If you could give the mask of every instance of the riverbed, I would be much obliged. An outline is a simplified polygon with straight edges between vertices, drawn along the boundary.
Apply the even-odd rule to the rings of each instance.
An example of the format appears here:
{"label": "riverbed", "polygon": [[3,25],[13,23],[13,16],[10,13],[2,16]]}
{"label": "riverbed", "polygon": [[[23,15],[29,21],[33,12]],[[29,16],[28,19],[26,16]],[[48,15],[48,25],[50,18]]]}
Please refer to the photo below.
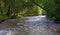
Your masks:
{"label": "riverbed", "polygon": [[24,17],[17,19],[10,19],[4,22],[3,21],[1,25],[0,23],[0,35],[60,35],[60,24],[58,23],[53,22],[55,21],[49,20],[44,16],[32,16],[30,17]]}

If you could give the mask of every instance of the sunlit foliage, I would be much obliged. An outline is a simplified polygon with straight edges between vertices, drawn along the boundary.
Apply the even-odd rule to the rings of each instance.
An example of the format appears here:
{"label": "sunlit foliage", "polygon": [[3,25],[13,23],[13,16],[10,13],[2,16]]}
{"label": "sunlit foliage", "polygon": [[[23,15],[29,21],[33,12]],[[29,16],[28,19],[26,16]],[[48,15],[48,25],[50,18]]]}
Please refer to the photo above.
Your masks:
{"label": "sunlit foliage", "polygon": [[[58,19],[60,20],[60,15],[59,17],[60,13],[59,15],[60,11],[59,13],[60,9],[60,0],[0,0],[0,16],[1,14],[0,18],[2,16],[3,17],[4,15],[7,19],[10,18],[15,18],[23,16],[37,16],[42,14],[42,13],[46,15],[47,17],[47,18],[55,20]],[[4,20],[5,20],[5,19],[4,18]]]}
{"label": "sunlit foliage", "polygon": [[[7,19],[10,18],[15,18],[23,16],[35,16],[41,14],[40,9],[42,9],[30,0],[0,0],[0,15],[2,16],[0,16],[2,19],[5,15],[4,21],[6,17]],[[37,3],[39,4],[40,3],[36,2]],[[35,1],[34,0],[34,2],[35,2]]]}

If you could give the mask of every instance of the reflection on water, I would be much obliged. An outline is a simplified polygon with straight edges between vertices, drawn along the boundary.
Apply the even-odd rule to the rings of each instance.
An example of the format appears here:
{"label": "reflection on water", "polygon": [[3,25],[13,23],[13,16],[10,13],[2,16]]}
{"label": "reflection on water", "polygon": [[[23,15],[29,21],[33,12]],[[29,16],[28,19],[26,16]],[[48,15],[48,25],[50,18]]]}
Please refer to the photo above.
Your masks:
{"label": "reflection on water", "polygon": [[[5,22],[2,24],[0,24],[0,28],[1,30],[0,31],[0,35],[60,35],[60,24],[57,24],[52,21],[51,21],[45,18],[47,17],[44,16],[35,16],[31,17],[24,17],[21,19],[15,19],[9,20]],[[25,18],[27,19],[24,19]]]}

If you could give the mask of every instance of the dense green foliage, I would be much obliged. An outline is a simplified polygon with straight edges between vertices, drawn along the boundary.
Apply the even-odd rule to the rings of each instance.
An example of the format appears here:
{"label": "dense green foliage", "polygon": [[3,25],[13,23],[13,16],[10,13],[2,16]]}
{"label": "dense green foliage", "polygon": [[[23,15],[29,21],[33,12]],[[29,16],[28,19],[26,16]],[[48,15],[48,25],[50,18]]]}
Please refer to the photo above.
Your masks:
{"label": "dense green foliage", "polygon": [[48,19],[59,20],[60,20],[60,13],[59,15],[60,11],[59,13],[60,9],[60,0],[0,0],[0,21],[5,20],[11,18],[15,18],[23,16],[32,16],[44,14],[46,15]]}
{"label": "dense green foliage", "polygon": [[44,10],[45,8],[47,12],[46,15],[49,19],[56,20],[60,20],[60,0],[46,0],[44,1],[46,2],[44,3],[43,4],[44,0],[43,2],[42,0],[43,6],[44,6]]}
{"label": "dense green foliage", "polygon": [[[37,0],[36,0],[38,4],[36,5],[42,8],[43,10],[43,11],[48,19],[59,21],[60,19],[60,0],[39,0],[41,1]],[[45,10],[45,11],[44,12],[44,10]]]}
{"label": "dense green foliage", "polygon": [[1,21],[11,18],[15,18],[23,16],[33,16],[41,14],[40,11],[42,12],[43,11],[39,9],[42,9],[36,5],[29,0],[0,0],[0,21]]}

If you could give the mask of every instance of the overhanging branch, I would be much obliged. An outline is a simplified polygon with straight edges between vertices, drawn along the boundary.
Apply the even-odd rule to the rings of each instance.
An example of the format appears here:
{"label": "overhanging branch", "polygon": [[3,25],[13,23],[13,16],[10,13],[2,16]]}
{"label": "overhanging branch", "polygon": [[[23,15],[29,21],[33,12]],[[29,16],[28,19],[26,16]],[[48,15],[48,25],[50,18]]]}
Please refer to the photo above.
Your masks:
{"label": "overhanging branch", "polygon": [[30,0],[31,2],[38,6],[44,10],[48,12],[48,10],[44,8],[40,5],[32,0]]}

